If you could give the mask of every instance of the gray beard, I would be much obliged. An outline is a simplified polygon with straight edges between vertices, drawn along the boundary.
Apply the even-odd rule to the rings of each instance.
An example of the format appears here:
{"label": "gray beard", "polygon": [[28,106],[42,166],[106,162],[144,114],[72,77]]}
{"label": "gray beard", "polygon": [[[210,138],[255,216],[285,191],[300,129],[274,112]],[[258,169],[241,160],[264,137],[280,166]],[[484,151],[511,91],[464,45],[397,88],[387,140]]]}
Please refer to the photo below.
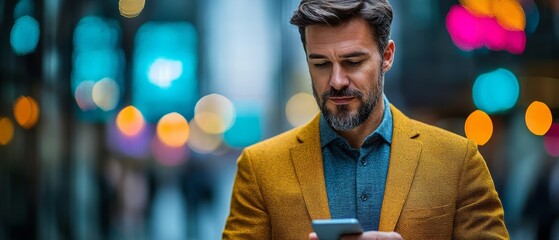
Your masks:
{"label": "gray beard", "polygon": [[360,125],[368,119],[373,111],[377,108],[379,98],[383,95],[383,75],[382,71],[379,78],[379,84],[377,84],[377,89],[373,88],[369,91],[367,96],[365,98],[364,94],[355,90],[344,89],[339,91],[340,92],[351,93],[348,95],[354,96],[361,102],[361,106],[358,111],[353,113],[352,114],[346,105],[336,106],[338,114],[335,114],[327,108],[326,103],[331,94],[332,90],[324,93],[319,96],[313,84],[313,93],[323,115],[328,124],[334,129],[340,131],[349,131]]}

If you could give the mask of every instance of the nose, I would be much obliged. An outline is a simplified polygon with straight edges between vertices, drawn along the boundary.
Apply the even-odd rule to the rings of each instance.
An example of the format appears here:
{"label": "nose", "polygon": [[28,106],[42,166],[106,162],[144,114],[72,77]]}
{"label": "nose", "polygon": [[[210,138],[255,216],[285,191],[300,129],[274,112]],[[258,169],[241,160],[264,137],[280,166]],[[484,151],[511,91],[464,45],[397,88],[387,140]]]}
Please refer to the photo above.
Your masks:
{"label": "nose", "polygon": [[347,75],[344,70],[340,65],[335,64],[332,68],[332,70],[330,78],[330,86],[337,90],[340,90],[348,87],[349,83],[349,78],[348,80]]}

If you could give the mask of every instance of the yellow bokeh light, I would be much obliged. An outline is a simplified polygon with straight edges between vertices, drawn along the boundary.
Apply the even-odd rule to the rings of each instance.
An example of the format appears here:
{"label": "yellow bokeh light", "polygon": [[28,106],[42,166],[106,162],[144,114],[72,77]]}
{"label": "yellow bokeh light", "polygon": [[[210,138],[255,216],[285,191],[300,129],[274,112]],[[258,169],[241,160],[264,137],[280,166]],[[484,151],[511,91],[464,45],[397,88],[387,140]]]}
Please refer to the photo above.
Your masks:
{"label": "yellow bokeh light", "polygon": [[14,132],[14,126],[11,120],[7,118],[3,117],[0,117],[0,145],[5,145],[9,143],[12,140]]}
{"label": "yellow bokeh light", "polygon": [[484,112],[480,110],[476,110],[467,117],[465,124],[465,131],[466,137],[474,141],[479,145],[483,145],[487,143],[491,137],[493,132],[493,124],[491,118]]}
{"label": "yellow bokeh light", "polygon": [[121,15],[128,18],[132,18],[138,16],[144,8],[145,4],[145,0],[119,0],[119,10]]}
{"label": "yellow bokeh light", "polygon": [[549,108],[544,102],[535,101],[530,104],[526,111],[525,119],[528,129],[534,134],[539,136],[543,136],[550,128],[552,124],[552,114]]}
{"label": "yellow bokeh light", "polygon": [[526,19],[524,11],[521,5],[515,0],[493,0],[493,13],[495,17],[499,23],[502,27],[508,30],[515,31],[524,31],[526,23]]}
{"label": "yellow bokeh light", "polygon": [[20,96],[14,103],[14,115],[17,123],[24,128],[28,129],[34,126],[37,122],[39,118],[39,107],[36,101],[31,97]]}
{"label": "yellow bokeh light", "polygon": [[235,112],[235,108],[232,102],[224,96],[216,94],[210,94],[200,99],[196,105],[195,110],[195,114],[194,118],[198,126],[204,131],[211,134],[219,134],[224,132],[230,128],[233,125],[236,114]]}
{"label": "yellow bokeh light", "polygon": [[496,1],[494,0],[460,0],[460,2],[467,10],[476,15],[485,17],[489,17],[493,16],[492,5],[492,1]]}
{"label": "yellow bokeh light", "polygon": [[197,113],[194,120],[200,128],[202,130],[210,134],[219,134],[224,132],[226,128],[226,126],[222,118],[218,115],[214,113],[210,112]]}
{"label": "yellow bokeh light", "polygon": [[302,92],[294,95],[288,101],[286,105],[285,111],[287,119],[290,124],[295,127],[302,125],[306,123],[314,117],[319,111],[317,104],[314,97],[311,94]]}
{"label": "yellow bokeh light", "polygon": [[92,98],[94,103],[100,108],[105,111],[109,111],[114,109],[118,103],[119,97],[119,88],[116,82],[109,78],[105,78],[94,84],[92,91]]}
{"label": "yellow bokeh light", "polygon": [[166,115],[161,118],[158,123],[156,129],[157,135],[160,141],[169,146],[174,147],[180,147],[184,145],[187,141],[189,136],[189,126],[187,121],[181,114],[174,112]]}
{"label": "yellow bokeh light", "polygon": [[127,106],[118,113],[116,120],[116,124],[118,129],[124,134],[128,136],[134,136],[138,134],[144,127],[145,123],[142,113],[138,109],[133,106]]}
{"label": "yellow bokeh light", "polygon": [[206,154],[214,152],[223,142],[223,138],[221,134],[210,134],[204,131],[200,128],[195,120],[190,121],[190,136],[188,140],[188,144],[190,148],[194,151],[202,154]]}

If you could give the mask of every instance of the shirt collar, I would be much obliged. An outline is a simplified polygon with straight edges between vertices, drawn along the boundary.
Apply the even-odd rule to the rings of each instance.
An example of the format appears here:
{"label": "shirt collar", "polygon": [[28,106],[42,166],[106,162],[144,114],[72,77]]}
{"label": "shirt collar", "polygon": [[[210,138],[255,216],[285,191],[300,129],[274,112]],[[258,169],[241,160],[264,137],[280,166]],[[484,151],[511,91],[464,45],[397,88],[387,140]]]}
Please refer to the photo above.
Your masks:
{"label": "shirt collar", "polygon": [[[389,101],[383,93],[384,109],[383,117],[381,123],[377,129],[372,133],[365,138],[363,145],[366,146],[373,142],[377,138],[376,135],[379,135],[385,141],[389,144],[391,144],[393,127],[393,123],[392,114],[390,108]],[[321,114],[319,126],[320,130],[321,148],[327,145],[331,142],[337,139],[347,141],[337,134],[334,130],[327,122],[322,114]]]}

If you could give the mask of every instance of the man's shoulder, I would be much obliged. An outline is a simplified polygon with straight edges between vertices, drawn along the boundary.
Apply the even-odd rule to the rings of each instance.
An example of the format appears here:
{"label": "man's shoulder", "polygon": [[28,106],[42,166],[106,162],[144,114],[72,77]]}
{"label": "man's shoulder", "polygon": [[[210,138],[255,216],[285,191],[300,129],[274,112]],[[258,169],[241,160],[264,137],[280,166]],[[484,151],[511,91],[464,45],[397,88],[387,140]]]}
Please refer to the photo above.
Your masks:
{"label": "man's shoulder", "polygon": [[419,137],[422,141],[426,141],[432,143],[436,143],[445,145],[464,146],[468,144],[468,139],[462,136],[448,130],[413,119],[410,120],[413,122],[414,128],[420,133]]}

